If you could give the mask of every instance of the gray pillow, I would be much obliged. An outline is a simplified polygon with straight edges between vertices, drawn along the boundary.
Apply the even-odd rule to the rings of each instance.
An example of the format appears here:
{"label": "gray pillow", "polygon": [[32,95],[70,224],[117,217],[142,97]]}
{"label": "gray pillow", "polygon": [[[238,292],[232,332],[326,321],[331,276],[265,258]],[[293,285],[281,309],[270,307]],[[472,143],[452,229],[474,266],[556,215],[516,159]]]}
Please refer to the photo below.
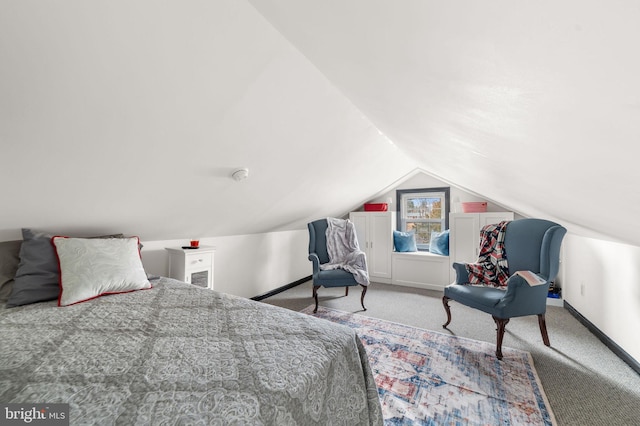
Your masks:
{"label": "gray pillow", "polygon": [[[28,229],[22,229],[23,239],[20,251],[20,262],[6,307],[12,307],[57,299],[60,291],[59,284],[59,269],[57,257],[50,239],[55,235]],[[104,236],[99,238],[111,238],[122,237],[122,234]]]}
{"label": "gray pillow", "polygon": [[59,292],[59,277],[58,266],[55,252],[50,240],[54,235],[22,228],[23,241],[20,251],[20,262],[14,281],[12,292],[7,303],[7,307],[13,307],[38,302],[57,299]]}
{"label": "gray pillow", "polygon": [[16,241],[12,241],[0,242],[0,304],[5,303],[8,299],[11,293],[15,275],[19,265],[19,253],[22,242],[20,239]]}

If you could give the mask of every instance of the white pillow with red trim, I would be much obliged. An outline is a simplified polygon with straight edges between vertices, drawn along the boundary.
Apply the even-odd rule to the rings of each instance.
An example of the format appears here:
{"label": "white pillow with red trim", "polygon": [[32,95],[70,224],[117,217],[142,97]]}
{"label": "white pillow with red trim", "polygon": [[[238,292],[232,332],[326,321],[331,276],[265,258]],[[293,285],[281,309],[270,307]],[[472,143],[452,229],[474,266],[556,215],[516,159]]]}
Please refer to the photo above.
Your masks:
{"label": "white pillow with red trim", "polygon": [[98,239],[72,238],[56,236],[51,239],[58,258],[60,270],[60,285],[61,289],[58,301],[58,306],[66,306],[86,301],[103,295],[128,292],[143,289],[150,289],[151,285],[142,264],[139,248],[139,241],[138,237],[122,238]]}

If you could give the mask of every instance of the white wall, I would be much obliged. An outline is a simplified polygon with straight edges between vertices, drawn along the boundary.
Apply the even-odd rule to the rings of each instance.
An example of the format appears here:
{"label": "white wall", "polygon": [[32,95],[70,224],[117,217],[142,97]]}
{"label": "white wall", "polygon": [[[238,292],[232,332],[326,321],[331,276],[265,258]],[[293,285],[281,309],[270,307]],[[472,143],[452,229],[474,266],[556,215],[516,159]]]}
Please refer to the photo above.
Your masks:
{"label": "white wall", "polygon": [[640,247],[576,235],[568,233],[563,242],[564,262],[562,274],[563,290],[563,298],[586,318],[635,359],[640,362],[640,341],[639,337],[640,323]]}
{"label": "white wall", "polygon": [[[311,263],[307,260],[308,250],[308,230],[298,230],[246,235],[230,236],[200,239],[200,244],[216,247],[214,258],[214,290],[245,297],[257,296],[310,275],[312,271]],[[142,251],[143,263],[148,273],[165,276],[168,274],[168,256],[165,247],[178,247],[189,244],[188,239],[183,240],[143,241],[144,247]],[[311,300],[311,289],[309,294]]]}

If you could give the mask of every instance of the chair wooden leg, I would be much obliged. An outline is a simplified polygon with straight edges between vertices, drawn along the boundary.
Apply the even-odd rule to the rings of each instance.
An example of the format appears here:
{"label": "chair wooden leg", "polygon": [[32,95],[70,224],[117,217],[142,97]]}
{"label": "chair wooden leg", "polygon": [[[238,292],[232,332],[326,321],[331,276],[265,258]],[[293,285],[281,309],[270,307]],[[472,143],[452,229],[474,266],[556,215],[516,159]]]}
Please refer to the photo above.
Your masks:
{"label": "chair wooden leg", "polygon": [[315,308],[313,312],[313,313],[317,313],[318,307],[318,298],[317,291],[320,286],[313,286],[313,296],[315,300]]}
{"label": "chair wooden leg", "polygon": [[540,329],[542,336],[543,342],[546,346],[550,346],[550,343],[548,335],[546,326],[545,315],[543,314],[538,314],[538,320]]}
{"label": "chair wooden leg", "polygon": [[450,308],[448,302],[451,299],[447,298],[449,297],[443,296],[442,300],[447,316],[447,320],[445,324],[443,324],[443,328],[446,328],[449,324],[451,321],[451,313]]}
{"label": "chair wooden leg", "polygon": [[345,288],[345,296],[348,296],[349,288],[347,285]]}
{"label": "chair wooden leg", "polygon": [[364,300],[366,292],[367,292],[368,286],[362,285],[363,291],[362,289],[361,300],[361,304],[364,311],[366,311],[367,310],[364,304]]}
{"label": "chair wooden leg", "polygon": [[500,361],[503,357],[502,350],[502,343],[506,325],[509,321],[509,319],[503,319],[492,316],[497,326],[497,335],[496,352],[496,356]]}

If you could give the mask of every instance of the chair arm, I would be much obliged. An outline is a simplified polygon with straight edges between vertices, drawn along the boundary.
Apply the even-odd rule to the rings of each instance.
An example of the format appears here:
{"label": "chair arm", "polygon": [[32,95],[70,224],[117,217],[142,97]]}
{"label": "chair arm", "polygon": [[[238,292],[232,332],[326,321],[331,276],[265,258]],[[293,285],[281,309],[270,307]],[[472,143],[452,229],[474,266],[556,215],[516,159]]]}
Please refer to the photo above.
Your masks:
{"label": "chair arm", "polygon": [[317,274],[320,269],[320,263],[318,255],[315,253],[309,253],[308,258],[308,260],[312,262],[313,273],[314,277]]}
{"label": "chair arm", "polygon": [[525,279],[518,275],[512,275],[507,282],[507,289],[504,296],[496,305],[496,309],[501,312],[500,318],[508,318],[521,316],[542,314],[546,312],[546,301],[548,294],[549,283],[533,286],[529,285]]}
{"label": "chair arm", "polygon": [[466,268],[466,263],[453,262],[452,266],[456,273],[456,278],[455,283],[458,284],[464,284],[469,282],[469,274]]}

